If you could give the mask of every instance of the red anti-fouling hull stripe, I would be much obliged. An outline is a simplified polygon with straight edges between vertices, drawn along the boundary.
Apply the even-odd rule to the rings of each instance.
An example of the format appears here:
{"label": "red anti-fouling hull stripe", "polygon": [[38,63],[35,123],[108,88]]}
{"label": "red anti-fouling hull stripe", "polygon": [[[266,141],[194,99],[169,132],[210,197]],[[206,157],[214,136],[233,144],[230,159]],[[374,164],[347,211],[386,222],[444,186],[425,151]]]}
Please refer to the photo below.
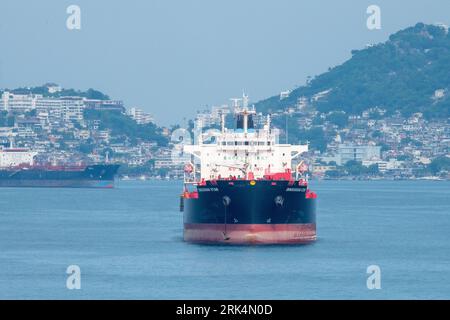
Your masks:
{"label": "red anti-fouling hull stripe", "polygon": [[211,243],[246,244],[293,244],[310,243],[316,240],[316,224],[239,224],[227,225],[225,229],[225,224],[184,224],[184,240],[188,242]]}

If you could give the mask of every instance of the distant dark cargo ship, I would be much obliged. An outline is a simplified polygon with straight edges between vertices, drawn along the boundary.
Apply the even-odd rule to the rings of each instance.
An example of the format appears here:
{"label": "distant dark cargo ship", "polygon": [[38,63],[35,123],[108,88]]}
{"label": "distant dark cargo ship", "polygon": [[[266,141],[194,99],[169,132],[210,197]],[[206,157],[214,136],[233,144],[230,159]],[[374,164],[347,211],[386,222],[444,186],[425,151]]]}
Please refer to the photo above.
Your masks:
{"label": "distant dark cargo ship", "polygon": [[114,182],[119,166],[107,164],[89,165],[58,166],[54,165],[39,165],[34,163],[34,157],[38,154],[23,148],[2,148],[0,151],[0,187],[33,187],[66,188],[114,188]]}
{"label": "distant dark cargo ship", "polygon": [[291,162],[309,149],[307,145],[278,144],[275,132],[270,127],[270,115],[262,129],[255,129],[254,122],[255,110],[248,108],[246,96],[243,107],[235,106],[236,120],[236,130],[225,129],[225,120],[222,114],[222,132],[217,134],[214,143],[203,143],[200,135],[199,143],[195,145],[186,145],[183,150],[192,156],[191,162],[185,165],[184,191],[181,197],[180,209],[184,212],[184,240],[188,242],[232,244],[297,244],[310,243],[316,241],[316,207],[317,195],[308,188],[307,165],[302,161],[298,162],[293,172]]}

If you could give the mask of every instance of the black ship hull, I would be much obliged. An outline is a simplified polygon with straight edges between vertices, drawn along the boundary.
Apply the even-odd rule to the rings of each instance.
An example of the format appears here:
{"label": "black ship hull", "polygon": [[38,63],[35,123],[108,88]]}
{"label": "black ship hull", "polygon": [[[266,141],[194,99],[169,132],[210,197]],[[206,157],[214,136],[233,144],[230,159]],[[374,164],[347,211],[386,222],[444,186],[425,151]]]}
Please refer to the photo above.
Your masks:
{"label": "black ship hull", "polygon": [[265,180],[250,181],[238,180],[232,181],[223,180],[215,182],[208,182],[197,187],[197,193],[185,194],[182,199],[182,205],[184,213],[184,240],[190,242],[248,244],[290,244],[309,243],[316,240],[316,196],[297,182]]}
{"label": "black ship hull", "polygon": [[81,168],[59,168],[51,167],[47,168],[41,167],[19,168],[6,169],[0,170],[0,187],[31,187],[64,188],[113,188],[115,176],[119,167],[118,165],[92,165]]}

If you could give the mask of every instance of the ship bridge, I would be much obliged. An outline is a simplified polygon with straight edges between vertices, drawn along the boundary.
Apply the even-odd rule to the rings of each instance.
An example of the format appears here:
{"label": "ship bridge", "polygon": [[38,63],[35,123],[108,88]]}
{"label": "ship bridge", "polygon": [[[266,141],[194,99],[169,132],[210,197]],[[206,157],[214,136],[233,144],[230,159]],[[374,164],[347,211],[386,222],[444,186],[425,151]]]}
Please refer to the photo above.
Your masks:
{"label": "ship bridge", "polygon": [[[200,138],[198,144],[184,146],[184,152],[191,154],[193,159],[189,172],[196,178],[192,180],[210,180],[233,179],[262,179],[274,174],[291,174],[293,159],[308,151],[308,145],[278,144],[277,131],[271,129],[270,116],[268,116],[265,125],[260,129],[255,129],[254,122],[255,110],[245,106],[235,108],[236,130],[225,128],[224,116],[222,116],[222,130],[216,137],[215,143],[204,144]],[[199,171],[195,164],[199,164]],[[198,178],[197,171],[201,172]]]}

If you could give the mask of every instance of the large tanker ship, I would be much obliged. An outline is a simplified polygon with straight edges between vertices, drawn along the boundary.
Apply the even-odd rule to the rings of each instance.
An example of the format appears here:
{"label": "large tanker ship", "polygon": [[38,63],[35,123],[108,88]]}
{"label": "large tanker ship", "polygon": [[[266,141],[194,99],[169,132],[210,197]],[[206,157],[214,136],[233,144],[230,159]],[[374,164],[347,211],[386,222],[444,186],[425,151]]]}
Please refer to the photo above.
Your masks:
{"label": "large tanker ship", "polygon": [[62,166],[54,165],[41,165],[35,163],[34,158],[37,153],[21,148],[10,148],[0,147],[0,187],[56,187],[79,188],[113,188],[115,176],[119,167],[118,165],[101,164],[97,165],[66,165]]}
{"label": "large tanker ship", "polygon": [[[253,244],[292,244],[309,243],[316,240],[316,201],[317,195],[308,188],[307,166],[299,159],[300,155],[308,150],[308,145],[277,144],[276,133],[271,128],[269,115],[263,128],[255,129],[253,116],[257,113],[245,103],[235,108],[236,128],[232,130],[225,128],[225,119],[222,115],[222,130],[216,137],[215,143],[205,144],[200,137],[198,144],[184,146],[184,151],[191,155],[192,159],[185,167],[184,189],[182,194],[180,207],[184,214],[184,240],[188,242],[206,243]],[[294,159],[297,165],[293,171],[292,164]]]}

